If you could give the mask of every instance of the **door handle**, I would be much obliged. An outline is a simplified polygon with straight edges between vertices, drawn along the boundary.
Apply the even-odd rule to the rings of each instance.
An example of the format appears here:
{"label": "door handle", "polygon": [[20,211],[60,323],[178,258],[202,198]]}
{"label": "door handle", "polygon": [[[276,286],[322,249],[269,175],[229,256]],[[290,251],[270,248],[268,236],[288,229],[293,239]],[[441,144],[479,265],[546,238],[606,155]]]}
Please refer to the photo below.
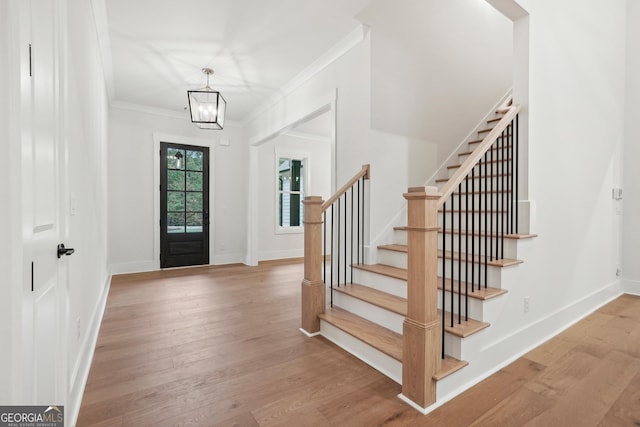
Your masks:
{"label": "door handle", "polygon": [[62,243],[58,245],[57,250],[57,255],[58,259],[62,257],[63,256],[67,256],[71,255],[76,251],[72,248],[65,248],[64,243],[63,245]]}

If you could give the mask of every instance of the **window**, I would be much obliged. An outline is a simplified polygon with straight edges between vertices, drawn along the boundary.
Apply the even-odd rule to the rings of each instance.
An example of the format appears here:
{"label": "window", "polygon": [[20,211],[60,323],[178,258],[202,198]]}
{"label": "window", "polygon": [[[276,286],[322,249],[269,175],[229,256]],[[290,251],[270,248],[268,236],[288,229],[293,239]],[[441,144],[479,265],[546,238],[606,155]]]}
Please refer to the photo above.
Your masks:
{"label": "window", "polygon": [[290,229],[296,227],[301,228],[303,224],[303,217],[304,215],[303,204],[305,188],[305,160],[288,157],[283,157],[277,156],[278,189],[277,196],[278,214],[277,223],[280,229]]}

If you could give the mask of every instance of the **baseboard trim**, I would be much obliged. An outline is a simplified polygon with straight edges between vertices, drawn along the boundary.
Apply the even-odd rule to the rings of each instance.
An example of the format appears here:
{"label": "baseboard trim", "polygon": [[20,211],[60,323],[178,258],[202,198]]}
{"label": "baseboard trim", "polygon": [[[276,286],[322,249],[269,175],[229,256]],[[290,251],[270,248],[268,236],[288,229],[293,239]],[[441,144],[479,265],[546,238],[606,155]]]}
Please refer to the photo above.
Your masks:
{"label": "baseboard trim", "polygon": [[153,261],[139,261],[135,262],[118,263],[112,264],[110,265],[112,275],[122,274],[137,273],[145,272],[156,271],[160,269],[159,262]]}
{"label": "baseboard trim", "polygon": [[[615,281],[569,305],[561,308],[547,316],[521,328],[509,335],[500,338],[488,344],[481,349],[481,353],[486,365],[492,365],[489,369],[482,371],[482,366],[472,379],[464,380],[466,370],[473,369],[473,365],[483,364],[481,360],[476,362],[469,360],[470,366],[438,383],[438,405],[442,405],[507,366],[534,349],[562,332],[616,298],[623,294],[620,281]],[[448,381],[454,381],[461,378],[457,384],[445,386]],[[511,355],[501,359],[505,355]],[[554,332],[546,332],[550,330]]]}
{"label": "baseboard trim", "polygon": [[111,271],[107,275],[106,282],[103,287],[103,290],[94,309],[92,319],[82,344],[78,358],[71,377],[71,388],[68,401],[68,412],[70,421],[69,425],[74,426],[76,425],[82,400],[94,354],[100,328],[106,306],[112,275]]}
{"label": "baseboard trim", "polygon": [[215,265],[221,265],[234,264],[245,263],[245,255],[240,253],[233,253],[229,254],[214,255],[213,260]]}
{"label": "baseboard trim", "polygon": [[633,295],[640,296],[640,281],[638,281],[627,279],[622,279],[621,282],[621,288],[622,292],[628,294]]}
{"label": "baseboard trim", "polygon": [[303,329],[304,328],[299,328],[299,331],[303,333],[305,335],[310,338],[321,335],[321,332],[310,333]]}

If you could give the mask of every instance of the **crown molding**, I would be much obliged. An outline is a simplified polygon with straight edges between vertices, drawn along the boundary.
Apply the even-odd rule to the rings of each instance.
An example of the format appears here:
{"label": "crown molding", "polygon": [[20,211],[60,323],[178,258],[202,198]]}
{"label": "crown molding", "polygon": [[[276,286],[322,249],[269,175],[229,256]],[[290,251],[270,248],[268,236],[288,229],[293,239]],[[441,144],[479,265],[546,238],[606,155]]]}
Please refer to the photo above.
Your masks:
{"label": "crown molding", "polygon": [[[110,107],[123,110],[171,118],[184,120],[190,122],[189,113],[154,107],[133,103],[122,101],[114,101],[110,103]],[[231,127],[243,127],[240,122],[232,120],[225,120],[224,128]]]}
{"label": "crown molding", "polygon": [[249,114],[241,122],[243,126],[246,126],[267,110],[290,94],[360,43],[365,40],[369,30],[368,25],[360,24],[346,36],[306,67],[297,75],[274,94]]}

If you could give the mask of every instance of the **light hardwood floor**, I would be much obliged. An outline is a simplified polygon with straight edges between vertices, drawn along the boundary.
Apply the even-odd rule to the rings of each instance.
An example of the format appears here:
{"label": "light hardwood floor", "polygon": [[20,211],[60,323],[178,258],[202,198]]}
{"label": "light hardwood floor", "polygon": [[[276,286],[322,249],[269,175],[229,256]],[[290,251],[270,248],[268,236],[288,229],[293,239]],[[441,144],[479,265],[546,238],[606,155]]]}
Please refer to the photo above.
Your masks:
{"label": "light hardwood floor", "polygon": [[303,265],[295,264],[186,269],[114,278],[78,420],[77,426],[388,426],[640,426],[640,297],[623,296],[425,417],[398,400],[399,385],[321,337],[309,339],[298,331],[300,315],[300,286]]}

